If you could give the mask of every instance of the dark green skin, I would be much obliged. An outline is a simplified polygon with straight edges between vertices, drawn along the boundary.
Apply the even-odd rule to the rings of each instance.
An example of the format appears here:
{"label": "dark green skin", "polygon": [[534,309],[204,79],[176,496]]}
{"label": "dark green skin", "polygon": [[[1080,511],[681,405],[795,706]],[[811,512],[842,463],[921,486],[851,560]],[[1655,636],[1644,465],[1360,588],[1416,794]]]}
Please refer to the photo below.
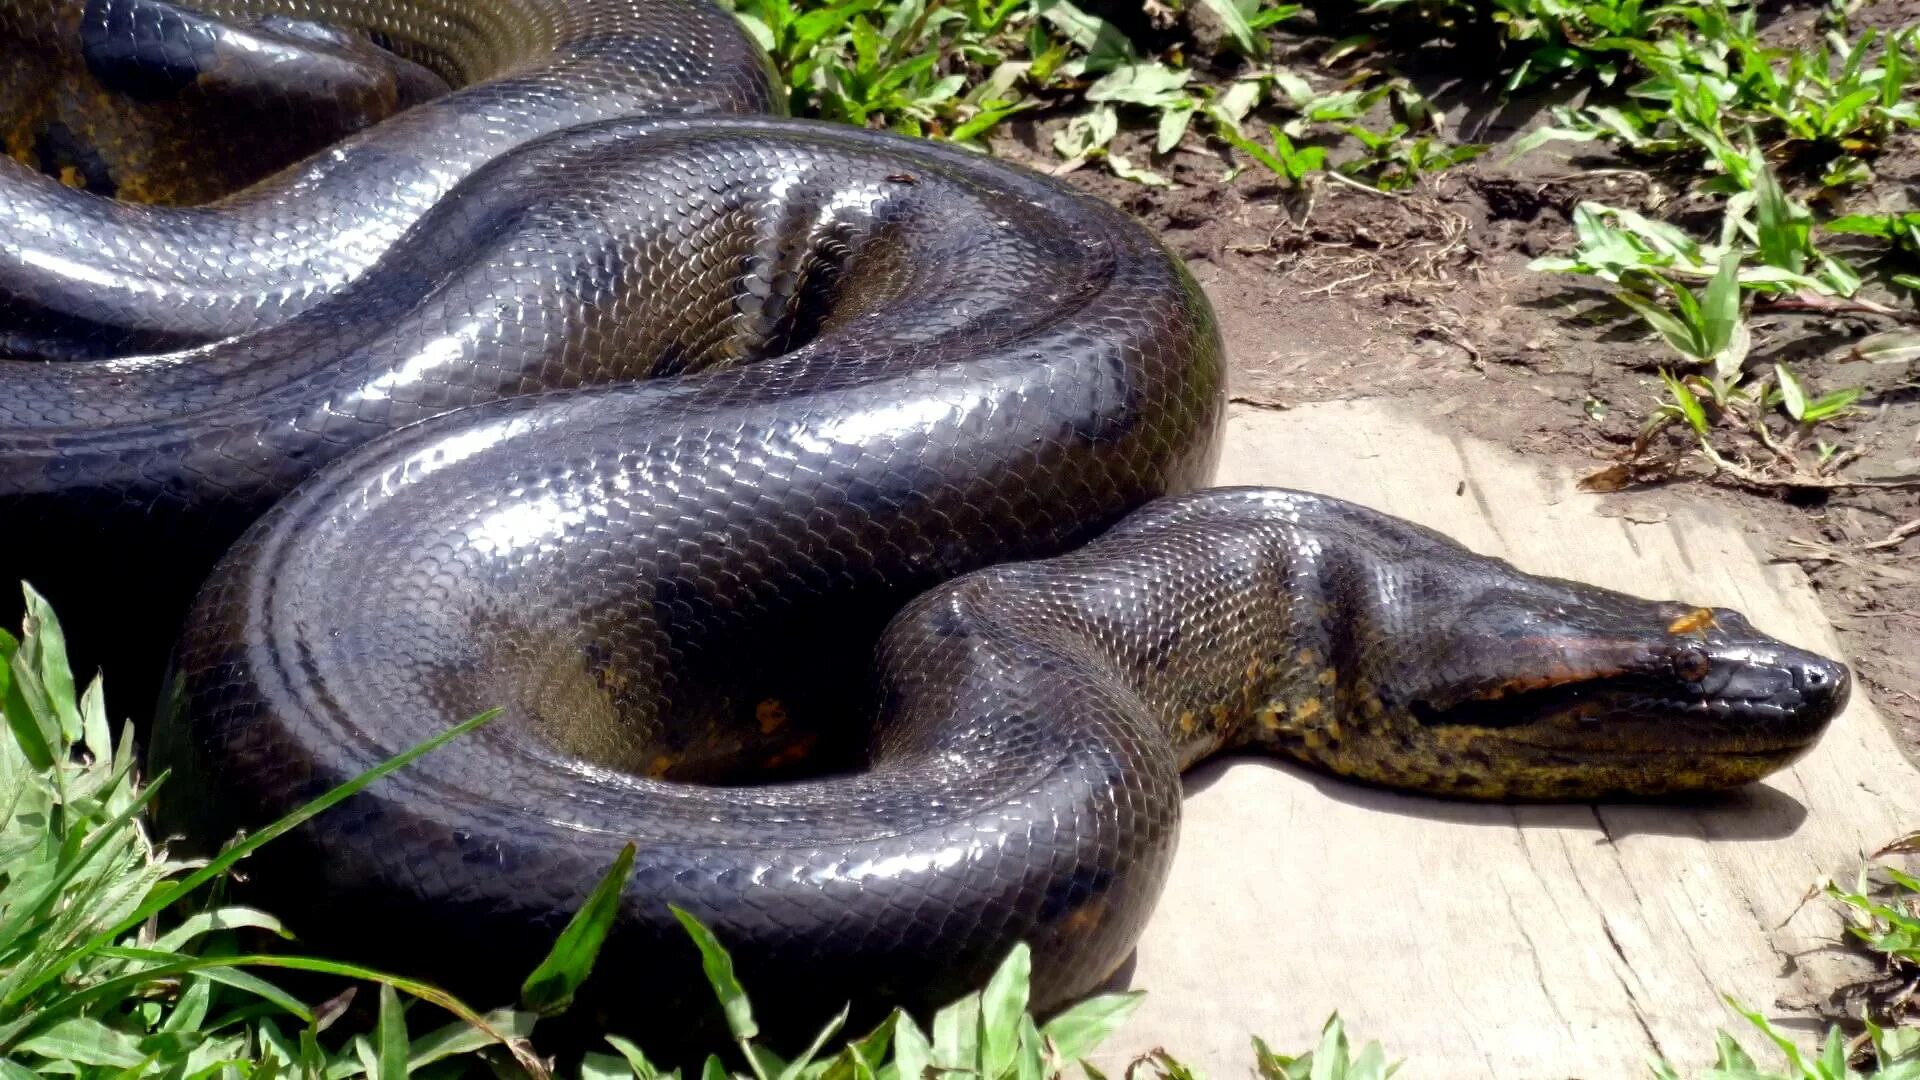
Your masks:
{"label": "dark green skin", "polygon": [[[1217,454],[1225,371],[1211,309],[1181,264],[1125,214],[1051,180],[954,149],[845,128],[773,119],[637,119],[569,129],[526,143],[453,184],[379,260],[246,334],[187,356],[98,365],[0,364],[0,518],[41,524],[0,532],[0,562],[81,587],[115,569],[78,551],[77,536],[165,550],[189,590],[232,540],[187,613],[154,742],[163,822],[203,848],[265,822],[429,735],[493,705],[503,717],[279,839],[250,861],[255,893],[289,916],[310,945],[428,976],[481,1000],[505,1000],[627,842],[638,848],[615,926],[580,1010],[661,1046],[714,1034],[714,1009],[669,903],[712,926],[766,1013],[811,1025],[840,1004],[929,1006],[979,983],[1016,941],[1035,949],[1034,1003],[1048,1009],[1098,984],[1127,954],[1156,901],[1177,838],[1181,769],[1217,751],[1278,752],[1361,780],[1456,798],[1580,798],[1717,789],[1754,781],[1810,747],[1848,695],[1846,669],[1758,634],[1740,618],[1525,575],[1410,524],[1320,496],[1258,488],[1201,491]],[[297,207],[240,196],[237,212],[168,220],[189,252],[229,257],[243,278],[298,270],[236,221],[326,233]],[[46,201],[53,238],[129,281],[173,280],[114,232],[89,255],[78,232],[125,208]],[[57,281],[15,297],[80,297],[115,324],[114,288],[86,294]],[[382,204],[355,141],[340,167],[377,218]],[[143,301],[180,320],[194,294],[163,284]],[[677,28],[681,6],[635,7]]]}

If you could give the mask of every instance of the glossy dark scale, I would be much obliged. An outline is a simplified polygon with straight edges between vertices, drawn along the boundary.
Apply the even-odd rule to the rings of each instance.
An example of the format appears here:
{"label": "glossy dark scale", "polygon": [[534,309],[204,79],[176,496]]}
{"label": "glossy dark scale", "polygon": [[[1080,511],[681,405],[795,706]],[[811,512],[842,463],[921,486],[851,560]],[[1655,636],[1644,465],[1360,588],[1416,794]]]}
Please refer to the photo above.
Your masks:
{"label": "glossy dark scale", "polygon": [[[779,111],[764,58],[726,12],[701,0],[491,0],[453,21],[428,0],[294,0],[271,4],[210,0],[195,7],[208,15],[347,23],[417,44],[413,52],[462,88],[401,113],[207,209],[105,203],[0,159],[0,326],[7,351],[70,357],[173,348],[270,325],[304,309],[359,275],[462,177],[514,147],[546,133],[597,120],[650,114]],[[65,94],[64,65],[83,63],[80,22],[89,10],[139,10],[132,18],[161,22],[174,16],[133,0],[12,0],[0,5],[0,108]],[[260,125],[211,120],[172,143],[215,141],[242,160]],[[8,149],[24,158],[37,114],[7,118]],[[121,52],[152,56],[143,42],[127,41]],[[162,48],[151,65],[178,70]]]}
{"label": "glossy dark scale", "polygon": [[[0,162],[0,341],[53,356],[209,341],[178,353],[89,362],[0,361],[0,561],[43,584],[92,656],[124,648],[129,672],[178,641],[151,757],[175,773],[159,804],[164,823],[203,847],[263,823],[458,720],[499,705],[502,717],[270,845],[250,862],[255,894],[293,918],[309,945],[427,974],[480,1001],[505,1001],[627,841],[638,851],[618,923],[579,1011],[665,1047],[717,1036],[713,1006],[668,902],[712,925],[766,1012],[810,1027],[842,1003],[931,1005],[975,985],[1017,940],[1031,943],[1041,1008],[1092,988],[1124,959],[1157,897],[1175,843],[1181,768],[1220,749],[1263,748],[1363,779],[1447,795],[1542,798],[1735,786],[1802,753],[1846,698],[1845,670],[1761,636],[1739,619],[1524,575],[1415,526],[1314,495],[1251,489],[1185,494],[1211,472],[1224,400],[1222,347],[1207,302],[1185,269],[1128,216],[1051,180],[953,148],[796,120],[658,115],[767,108],[764,62],[723,13],[696,0],[528,0],[473,7],[471,27],[440,21],[426,3],[303,6],[276,33],[324,40],[310,18],[340,15],[463,85],[211,207],[168,210],[102,200]],[[67,8],[0,3],[0,39],[64,57]]]}

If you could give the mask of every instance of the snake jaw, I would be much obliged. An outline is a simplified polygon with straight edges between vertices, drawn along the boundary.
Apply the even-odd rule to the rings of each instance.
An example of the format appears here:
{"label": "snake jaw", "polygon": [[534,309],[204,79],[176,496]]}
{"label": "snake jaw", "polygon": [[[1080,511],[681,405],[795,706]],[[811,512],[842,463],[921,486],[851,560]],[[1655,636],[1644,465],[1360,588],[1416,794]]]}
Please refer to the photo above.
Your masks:
{"label": "snake jaw", "polygon": [[[1592,615],[1517,613],[1514,624],[1526,632],[1462,638],[1464,649],[1483,652],[1491,640],[1504,655],[1499,682],[1436,688],[1409,701],[1408,713],[1429,745],[1426,756],[1469,774],[1454,782],[1469,794],[1505,798],[1585,798],[1616,793],[1643,795],[1730,788],[1750,783],[1788,765],[1811,748],[1849,698],[1851,681],[1846,666],[1763,635],[1737,613],[1718,609],[1697,632],[1672,633],[1674,605],[1637,601]],[[1619,621],[1635,605],[1643,610],[1628,624]]]}

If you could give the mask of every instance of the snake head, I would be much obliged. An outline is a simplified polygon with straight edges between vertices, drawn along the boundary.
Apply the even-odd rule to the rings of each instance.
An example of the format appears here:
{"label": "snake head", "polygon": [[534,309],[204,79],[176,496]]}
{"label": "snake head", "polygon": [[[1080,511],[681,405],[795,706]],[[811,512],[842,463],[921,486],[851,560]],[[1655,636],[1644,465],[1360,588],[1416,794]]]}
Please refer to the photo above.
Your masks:
{"label": "snake head", "polygon": [[1650,795],[1737,787],[1784,767],[1809,750],[1849,698],[1850,678],[1845,666],[1760,633],[1739,612],[1649,601],[1569,582],[1527,578],[1516,587],[1494,587],[1463,598],[1425,631],[1445,643],[1424,666],[1395,659],[1375,668],[1380,696],[1401,707],[1400,726],[1410,733],[1414,752],[1465,794],[1510,798],[1587,798],[1610,794]]}

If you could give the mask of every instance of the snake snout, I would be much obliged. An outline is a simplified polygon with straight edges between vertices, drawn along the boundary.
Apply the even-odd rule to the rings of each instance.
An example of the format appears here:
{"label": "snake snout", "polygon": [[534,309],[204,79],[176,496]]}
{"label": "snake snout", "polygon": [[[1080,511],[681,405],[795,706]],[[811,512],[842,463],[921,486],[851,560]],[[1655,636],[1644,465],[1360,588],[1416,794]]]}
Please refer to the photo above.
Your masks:
{"label": "snake snout", "polygon": [[[1752,782],[1792,763],[1814,745],[1848,700],[1851,679],[1845,665],[1765,635],[1737,612],[1649,601],[1581,586],[1552,583],[1487,592],[1468,604],[1450,630],[1455,645],[1451,669],[1472,674],[1428,689],[1415,703],[1414,718],[1434,743],[1433,756],[1455,759],[1477,755],[1493,763],[1473,777],[1478,791],[1503,797],[1558,798],[1728,789]],[[1551,593],[1569,587],[1580,602]]]}
{"label": "snake snout", "polygon": [[1764,641],[1709,645],[1707,674],[1691,687],[1705,705],[1733,715],[1747,717],[1784,739],[1816,736],[1845,705],[1850,695],[1851,681],[1847,667],[1821,656],[1776,642]]}

